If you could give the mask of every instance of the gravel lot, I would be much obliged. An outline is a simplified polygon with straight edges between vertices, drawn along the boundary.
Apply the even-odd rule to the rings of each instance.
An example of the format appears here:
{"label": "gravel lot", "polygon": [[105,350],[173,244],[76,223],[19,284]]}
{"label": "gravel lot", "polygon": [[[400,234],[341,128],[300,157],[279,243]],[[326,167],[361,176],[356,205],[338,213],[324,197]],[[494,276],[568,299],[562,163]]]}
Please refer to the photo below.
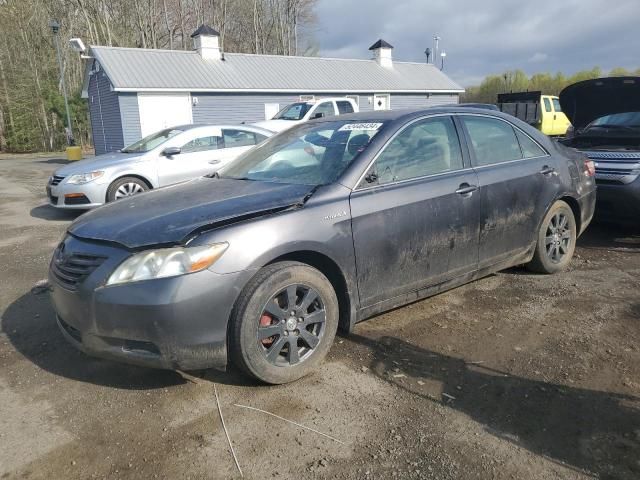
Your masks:
{"label": "gravel lot", "polygon": [[[239,478],[219,417],[214,390],[216,386],[224,419],[245,478],[339,478],[527,479],[640,478],[640,233],[594,224],[580,240],[571,270],[553,277],[532,274],[516,268],[358,324],[353,335],[338,338],[325,364],[316,374],[290,385],[274,387],[258,385],[234,371],[178,373],[137,368],[90,358],[68,346],[57,330],[46,293],[33,286],[46,276],[49,256],[74,214],[54,211],[45,204],[44,186],[48,175],[65,161],[43,157],[0,157],[0,478],[68,478]],[[332,436],[340,442],[262,413],[235,405],[257,407]]]}

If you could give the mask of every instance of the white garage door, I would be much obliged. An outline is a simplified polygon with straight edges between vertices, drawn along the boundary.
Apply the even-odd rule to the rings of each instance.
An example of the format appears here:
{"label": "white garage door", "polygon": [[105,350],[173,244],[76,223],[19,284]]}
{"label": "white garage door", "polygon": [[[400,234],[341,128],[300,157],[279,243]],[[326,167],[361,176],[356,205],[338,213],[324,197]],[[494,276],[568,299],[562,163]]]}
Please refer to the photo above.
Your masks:
{"label": "white garage door", "polygon": [[144,137],[157,131],[174,126],[192,123],[192,111],[190,94],[156,94],[138,93],[138,102],[140,118],[141,132],[142,136]]}

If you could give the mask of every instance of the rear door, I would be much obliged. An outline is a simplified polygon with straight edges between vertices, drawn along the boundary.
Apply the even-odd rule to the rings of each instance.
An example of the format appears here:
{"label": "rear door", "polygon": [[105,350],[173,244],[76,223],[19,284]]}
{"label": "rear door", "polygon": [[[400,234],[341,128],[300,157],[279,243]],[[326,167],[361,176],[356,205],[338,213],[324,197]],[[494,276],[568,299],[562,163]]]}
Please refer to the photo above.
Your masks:
{"label": "rear door", "polygon": [[352,227],[356,257],[358,287],[362,306],[366,307],[475,270],[477,264],[479,212],[480,202],[476,191],[477,179],[475,172],[464,163],[456,128],[451,116],[437,116],[417,120],[404,127],[382,150],[351,196]]}
{"label": "rear door", "polygon": [[473,165],[478,177],[480,190],[478,196],[481,203],[479,250],[479,269],[508,261],[526,253],[534,244],[539,223],[560,189],[560,181],[555,169],[555,162],[542,147],[523,131],[501,118],[479,115],[460,115],[472,156]]}

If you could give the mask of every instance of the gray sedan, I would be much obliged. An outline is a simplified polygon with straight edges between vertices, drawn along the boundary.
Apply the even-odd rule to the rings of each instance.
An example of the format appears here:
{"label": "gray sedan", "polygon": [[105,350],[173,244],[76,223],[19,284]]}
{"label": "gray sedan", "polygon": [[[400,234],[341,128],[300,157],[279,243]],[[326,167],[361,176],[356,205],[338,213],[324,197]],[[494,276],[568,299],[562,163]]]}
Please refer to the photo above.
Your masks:
{"label": "gray sedan", "polygon": [[102,155],[70,164],[58,169],[48,181],[47,194],[50,205],[58,208],[75,209],[88,209],[148,190],[185,181],[204,175],[213,173],[243,153],[272,135],[271,131],[256,127],[242,125],[237,126],[184,125],[174,127],[157,132],[117,152]]}
{"label": "gray sedan", "polygon": [[577,238],[590,223],[596,201],[592,160],[559,144],[514,117],[483,109],[452,107],[409,111],[368,112],[307,122],[275,135],[211,176],[129,198],[79,216],[53,254],[49,274],[52,299],[62,333],[74,345],[88,354],[150,366],[185,370],[225,366],[229,360],[256,378],[274,384],[292,381],[312,371],[327,354],[339,326],[349,332],[358,321],[515,265],[526,264],[532,271],[556,273],[569,266]]}

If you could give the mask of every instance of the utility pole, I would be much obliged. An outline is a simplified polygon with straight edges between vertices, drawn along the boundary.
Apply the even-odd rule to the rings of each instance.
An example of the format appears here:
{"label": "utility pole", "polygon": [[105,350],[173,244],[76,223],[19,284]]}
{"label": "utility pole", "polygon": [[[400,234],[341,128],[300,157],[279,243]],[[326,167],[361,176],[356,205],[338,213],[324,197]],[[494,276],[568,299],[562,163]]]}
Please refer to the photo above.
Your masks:
{"label": "utility pole", "polygon": [[442,38],[437,35],[434,35],[433,40],[434,38],[434,43],[435,47],[433,52],[433,56],[434,64],[437,64],[437,58],[438,54],[439,42],[441,39]]}
{"label": "utility pole", "polygon": [[445,59],[446,55],[446,52],[442,51],[441,56],[441,70],[445,69],[444,68]]}
{"label": "utility pole", "polygon": [[69,146],[75,146],[75,141],[73,135],[70,113],[66,88],[64,73],[59,44],[58,35],[60,27],[59,23],[55,20],[50,20],[49,25],[53,34],[60,74],[60,78],[63,94],[65,106],[67,123],[67,141]]}

